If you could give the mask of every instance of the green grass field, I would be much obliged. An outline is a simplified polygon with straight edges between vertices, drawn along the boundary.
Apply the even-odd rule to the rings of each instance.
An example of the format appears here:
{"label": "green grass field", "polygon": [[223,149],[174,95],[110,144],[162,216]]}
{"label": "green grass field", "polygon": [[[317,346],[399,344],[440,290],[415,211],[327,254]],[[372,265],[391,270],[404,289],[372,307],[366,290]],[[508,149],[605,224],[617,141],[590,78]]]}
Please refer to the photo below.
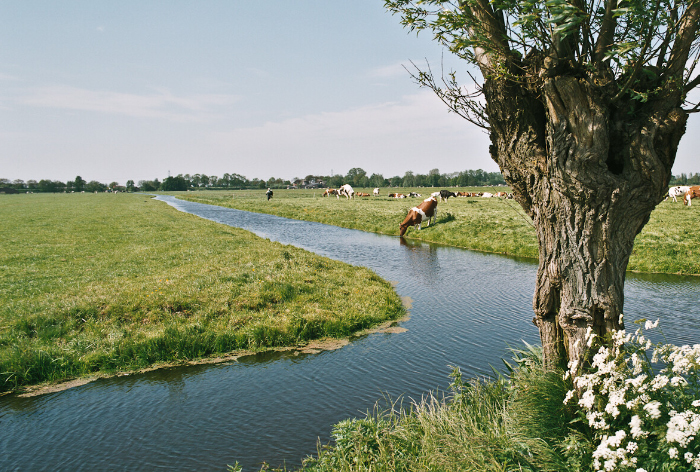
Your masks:
{"label": "green grass field", "polygon": [[406,313],[393,287],[370,270],[330,260],[291,246],[264,240],[248,232],[183,213],[141,194],[27,194],[0,196],[0,325],[0,392],[34,384],[94,374],[136,370],[164,363],[174,363],[243,350],[257,350],[279,346],[293,346],[324,337],[343,337]]}
{"label": "green grass field", "polygon": [[[393,199],[386,195],[390,192],[398,191],[405,194],[413,190],[427,198],[434,189],[423,188],[392,189],[382,188],[380,197],[365,197],[352,200],[321,197],[323,190],[275,190],[273,200],[267,201],[262,190],[182,192],[177,195],[183,199],[261,213],[268,213],[295,219],[312,221],[389,235],[398,235],[399,227],[409,208],[418,204],[422,198]],[[437,224],[417,230],[410,227],[405,237],[483,251],[537,259],[538,251],[536,235],[530,220],[515,201],[493,198],[450,198],[448,202],[438,203]],[[700,232],[694,230],[700,225],[700,203],[689,208],[669,200],[660,204],[652,214],[649,222],[636,239],[628,270],[644,272],[687,274],[700,274]],[[455,189],[451,191],[488,191],[494,193],[503,188],[477,188]],[[371,194],[373,189],[356,189],[356,191]]]}

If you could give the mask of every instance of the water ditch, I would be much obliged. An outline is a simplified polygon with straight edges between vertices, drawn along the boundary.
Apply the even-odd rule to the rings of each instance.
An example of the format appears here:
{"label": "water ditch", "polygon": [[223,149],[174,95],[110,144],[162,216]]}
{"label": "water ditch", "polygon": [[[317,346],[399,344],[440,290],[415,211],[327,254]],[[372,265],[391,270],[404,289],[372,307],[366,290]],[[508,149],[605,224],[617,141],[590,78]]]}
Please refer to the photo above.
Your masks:
{"label": "water ditch", "polygon": [[[65,391],[28,398],[9,396],[0,398],[0,470],[223,470],[237,460],[248,471],[258,471],[262,462],[296,467],[303,456],[315,453],[318,439],[328,442],[332,424],[349,417],[360,416],[387,398],[408,402],[432,391],[444,391],[449,383],[450,366],[459,366],[466,377],[491,374],[491,365],[499,367],[508,347],[538,342],[531,306],[536,264],[530,261],[427,244],[406,242],[393,237],[188,202],[162,196],[158,198],[180,210],[218,222],[250,230],[263,237],[308,249],[324,256],[371,268],[384,278],[395,282],[398,294],[412,298],[411,316],[400,324],[406,332],[372,334],[357,339],[340,349],[313,354],[267,353],[224,364],[171,368],[132,376],[104,379]],[[667,340],[677,344],[696,344],[700,338],[697,306],[700,278],[662,275],[628,274],[626,286],[626,322],[643,317],[660,318]]]}

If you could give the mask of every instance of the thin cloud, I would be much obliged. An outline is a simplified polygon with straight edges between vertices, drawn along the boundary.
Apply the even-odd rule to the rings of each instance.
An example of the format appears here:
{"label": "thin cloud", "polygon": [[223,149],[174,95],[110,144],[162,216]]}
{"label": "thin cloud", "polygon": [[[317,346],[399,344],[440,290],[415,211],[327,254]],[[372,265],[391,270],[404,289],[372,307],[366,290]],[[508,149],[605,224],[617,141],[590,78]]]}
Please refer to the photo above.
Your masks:
{"label": "thin cloud", "polygon": [[364,167],[368,172],[395,173],[401,169],[425,172],[436,167],[449,171],[477,168],[495,167],[488,154],[488,136],[479,129],[452,113],[448,113],[446,108],[433,93],[427,91],[404,97],[402,100],[338,112],[321,113],[277,122],[269,122],[261,126],[235,129],[227,133],[217,133],[212,147],[224,149],[239,162],[246,162],[249,168],[244,171],[259,176],[267,169],[274,169],[275,175],[301,175],[307,173],[327,173],[331,168],[342,173],[345,167]]}
{"label": "thin cloud", "polygon": [[50,86],[36,89],[18,100],[20,104],[36,107],[86,111],[109,114],[123,115],[140,118],[154,118],[185,122],[193,122],[204,121],[221,114],[221,109],[231,105],[238,101],[238,97],[232,95],[212,94],[203,94],[184,97],[176,96],[167,91],[161,91],[148,95],[143,95],[105,91],[96,91],[67,86]]}
{"label": "thin cloud", "polygon": [[405,68],[405,64],[398,62],[393,64],[392,64],[370,70],[367,75],[373,78],[392,78],[408,74]]}

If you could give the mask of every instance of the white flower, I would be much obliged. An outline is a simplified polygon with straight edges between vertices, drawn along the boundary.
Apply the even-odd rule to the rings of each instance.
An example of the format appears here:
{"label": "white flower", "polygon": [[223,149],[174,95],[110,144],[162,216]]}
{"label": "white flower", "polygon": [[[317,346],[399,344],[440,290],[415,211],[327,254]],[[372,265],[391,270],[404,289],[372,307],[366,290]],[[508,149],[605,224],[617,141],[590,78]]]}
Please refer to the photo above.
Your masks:
{"label": "white flower", "polygon": [[644,431],[642,428],[643,423],[641,419],[638,415],[634,415],[630,422],[630,432],[633,438],[637,439],[642,437],[646,437],[649,433]]}
{"label": "white flower", "polygon": [[657,327],[659,322],[659,319],[657,319],[656,322],[652,322],[649,320],[648,319],[645,323],[645,330],[649,330]]}
{"label": "white flower", "polygon": [[647,472],[646,469],[642,468],[639,468],[635,471],[638,472]]}
{"label": "white flower", "polygon": [[654,378],[651,383],[651,387],[650,387],[653,391],[657,391],[665,386],[669,383],[669,379],[666,375],[659,374],[654,377]]}
{"label": "white flower", "polygon": [[563,402],[565,404],[567,404],[572,397],[574,396],[575,392],[574,390],[569,390],[571,391],[568,391],[566,396]]}
{"label": "white flower", "polygon": [[593,391],[591,390],[586,390],[578,402],[579,405],[588,410],[591,410],[595,401],[595,396]]}
{"label": "white flower", "polygon": [[694,457],[693,453],[689,452],[687,452],[684,454],[684,458],[688,464],[692,463],[694,459]]}
{"label": "white flower", "polygon": [[671,412],[669,420],[667,424],[666,441],[670,443],[677,443],[682,447],[686,447],[700,431],[700,415],[690,411],[686,411],[681,413]]}
{"label": "white flower", "polygon": [[661,415],[659,408],[661,405],[661,403],[657,401],[653,401],[648,403],[647,403],[643,408],[652,419],[656,419],[660,417]]}
{"label": "white flower", "polygon": [[675,387],[677,387],[681,385],[687,385],[687,381],[682,377],[678,376],[674,376],[670,381],[671,385]]}
{"label": "white flower", "polygon": [[696,400],[692,402],[692,406],[696,407],[700,407],[700,400]]}
{"label": "white flower", "polygon": [[677,458],[678,456],[678,451],[675,447],[671,447],[668,452],[669,452],[670,459],[671,458]]}

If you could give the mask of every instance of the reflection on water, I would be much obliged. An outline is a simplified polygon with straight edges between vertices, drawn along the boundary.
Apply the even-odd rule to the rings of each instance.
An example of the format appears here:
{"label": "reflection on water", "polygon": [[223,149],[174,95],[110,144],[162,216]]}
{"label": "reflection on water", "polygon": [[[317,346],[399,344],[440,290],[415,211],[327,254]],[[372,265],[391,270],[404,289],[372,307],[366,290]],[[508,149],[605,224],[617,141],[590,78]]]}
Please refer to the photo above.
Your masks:
{"label": "reflection on water", "polygon": [[[376,333],[358,338],[344,348],[314,355],[299,353],[270,353],[244,357],[227,364],[172,368],[136,375],[102,380],[63,392],[32,398],[0,397],[0,470],[225,470],[225,466],[239,460],[246,471],[258,470],[261,463],[297,465],[304,455],[315,453],[318,438],[327,443],[332,424],[351,416],[361,416],[383,398],[419,399],[430,390],[446,390],[450,365],[460,366],[466,376],[488,375],[507,353],[507,345],[539,342],[531,308],[536,266],[533,262],[472,252],[322,225],[162,198],[182,210],[216,221],[244,228],[271,239],[309,249],[322,255],[371,268],[384,278],[395,282],[398,294],[412,298],[411,317],[400,324],[407,332],[396,334]],[[696,307],[700,278],[629,274],[626,286],[626,320],[660,317],[669,342],[698,343],[700,329]]]}

